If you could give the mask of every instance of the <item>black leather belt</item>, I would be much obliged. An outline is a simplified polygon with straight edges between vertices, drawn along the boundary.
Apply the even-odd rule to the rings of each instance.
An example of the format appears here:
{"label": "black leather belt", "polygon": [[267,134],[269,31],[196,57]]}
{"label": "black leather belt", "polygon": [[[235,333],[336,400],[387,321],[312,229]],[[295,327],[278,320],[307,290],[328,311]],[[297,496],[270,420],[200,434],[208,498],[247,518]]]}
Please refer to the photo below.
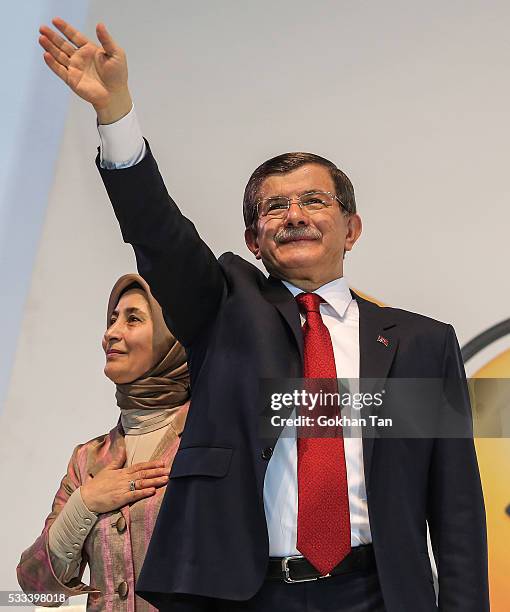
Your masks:
{"label": "black leather belt", "polygon": [[368,571],[376,569],[375,558],[372,544],[368,544],[354,547],[351,551],[329,574],[322,576],[310,563],[307,559],[302,556],[291,556],[278,558],[272,557],[269,560],[268,571],[266,577],[267,580],[280,580],[289,583],[312,581],[355,571]]}

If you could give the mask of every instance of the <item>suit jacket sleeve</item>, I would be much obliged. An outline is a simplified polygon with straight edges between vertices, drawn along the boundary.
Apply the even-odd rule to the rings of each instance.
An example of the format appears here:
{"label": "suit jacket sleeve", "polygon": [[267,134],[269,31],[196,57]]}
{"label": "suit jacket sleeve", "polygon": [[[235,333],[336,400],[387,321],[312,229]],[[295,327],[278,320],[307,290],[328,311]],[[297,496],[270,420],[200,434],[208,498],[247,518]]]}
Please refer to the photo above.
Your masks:
{"label": "suit jacket sleeve", "polygon": [[438,437],[434,443],[429,485],[428,520],[433,550],[438,568],[439,582],[439,610],[446,612],[484,612],[489,610],[486,527],[483,496],[474,443],[472,436],[472,420],[469,396],[460,349],[453,327],[449,324],[446,336],[443,359],[443,387],[446,412],[451,415],[451,410],[465,422],[460,425],[465,435],[461,438]]}
{"label": "suit jacket sleeve", "polygon": [[227,286],[222,269],[214,255],[198,234],[192,222],[183,216],[167,191],[147,142],[147,153],[141,162],[129,168],[110,170],[100,168],[99,155],[96,162],[120,225],[124,241],[133,245],[139,273],[148,283],[155,297],[161,305],[168,327],[185,347],[189,347],[204,327],[214,319]]}

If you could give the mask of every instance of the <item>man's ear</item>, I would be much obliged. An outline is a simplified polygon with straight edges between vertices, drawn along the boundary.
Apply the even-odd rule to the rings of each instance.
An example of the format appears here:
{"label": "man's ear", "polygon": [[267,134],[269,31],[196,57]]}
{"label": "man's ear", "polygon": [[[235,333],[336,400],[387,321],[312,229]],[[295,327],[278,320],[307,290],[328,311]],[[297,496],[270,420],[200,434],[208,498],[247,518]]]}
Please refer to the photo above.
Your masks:
{"label": "man's ear", "polygon": [[255,255],[256,259],[261,259],[260,251],[256,232],[253,227],[249,227],[245,229],[245,241],[248,248],[251,252]]}
{"label": "man's ear", "polygon": [[362,223],[361,218],[358,214],[354,214],[349,216],[347,223],[348,229],[345,241],[344,250],[344,257],[346,251],[350,251],[361,234],[362,230]]}

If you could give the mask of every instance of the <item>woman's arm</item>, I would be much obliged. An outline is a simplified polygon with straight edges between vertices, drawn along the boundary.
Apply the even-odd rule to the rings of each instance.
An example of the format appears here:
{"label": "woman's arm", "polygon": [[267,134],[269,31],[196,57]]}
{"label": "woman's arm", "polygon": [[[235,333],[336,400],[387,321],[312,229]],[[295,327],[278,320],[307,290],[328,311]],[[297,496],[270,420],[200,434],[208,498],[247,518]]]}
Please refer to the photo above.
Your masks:
{"label": "woman's arm", "polygon": [[[112,511],[154,494],[156,489],[167,484],[169,468],[165,466],[163,461],[151,461],[138,463],[128,468],[123,468],[126,458],[124,450],[111,460],[109,464],[98,472],[94,478],[89,478],[83,483],[79,465],[83,465],[84,453],[88,452],[89,444],[77,446],[73,453],[66,474],[54,499],[52,511],[46,520],[43,531],[31,547],[23,553],[17,569],[19,583],[24,592],[37,593],[64,593],[67,597],[97,591],[80,581],[88,559],[82,554],[82,546],[89,532],[82,531],[82,540],[73,541],[73,523],[78,530],[92,528],[93,515]],[[72,568],[64,562],[67,557],[72,563]],[[135,485],[134,490],[129,487],[132,481]]]}
{"label": "woman's arm", "polygon": [[49,530],[61,513],[69,499],[81,484],[78,466],[78,457],[81,446],[76,447],[69,462],[67,472],[62,481],[53,501],[52,510],[46,519],[42,533],[30,547],[23,552],[17,568],[18,581],[24,592],[31,593],[64,593],[67,597],[98,591],[80,581],[86,564],[86,559],[81,558],[78,570],[74,572],[75,576],[70,580],[66,582],[65,572],[61,574],[61,568],[54,568],[49,543]]}
{"label": "woman's arm", "polygon": [[89,510],[83,501],[79,487],[72,494],[58,516],[49,529],[48,542],[53,569],[60,581],[66,583],[78,576],[82,561],[82,549],[88,535],[98,519],[97,515]]}

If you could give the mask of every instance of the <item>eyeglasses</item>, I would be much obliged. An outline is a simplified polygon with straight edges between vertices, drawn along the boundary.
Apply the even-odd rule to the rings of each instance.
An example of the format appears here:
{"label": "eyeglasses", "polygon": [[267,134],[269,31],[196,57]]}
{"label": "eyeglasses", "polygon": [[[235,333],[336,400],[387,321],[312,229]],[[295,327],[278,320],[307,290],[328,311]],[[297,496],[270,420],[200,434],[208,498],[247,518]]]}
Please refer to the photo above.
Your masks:
{"label": "eyeglasses", "polygon": [[[295,201],[296,201],[302,210],[306,210],[310,215],[330,207],[334,205],[336,200],[344,212],[348,212],[339,198],[334,194],[330,192],[318,191],[311,191],[300,195]],[[257,202],[257,214],[259,218],[266,217],[270,219],[277,219],[285,217],[289,209],[291,204],[295,200],[286,196],[274,196],[268,198],[262,199]]]}

